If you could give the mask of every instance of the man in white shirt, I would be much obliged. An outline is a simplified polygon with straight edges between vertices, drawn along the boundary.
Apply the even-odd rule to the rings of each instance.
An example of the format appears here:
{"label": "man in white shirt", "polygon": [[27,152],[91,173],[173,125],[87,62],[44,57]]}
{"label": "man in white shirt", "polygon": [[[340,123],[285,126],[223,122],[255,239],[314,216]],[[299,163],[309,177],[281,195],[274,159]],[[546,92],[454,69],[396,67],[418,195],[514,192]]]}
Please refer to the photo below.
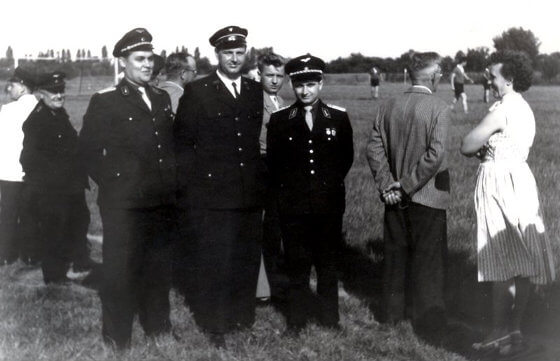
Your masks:
{"label": "man in white shirt", "polygon": [[23,144],[23,136],[22,125],[37,104],[37,98],[32,94],[33,86],[33,76],[29,70],[18,67],[11,78],[9,78],[5,89],[12,102],[3,106],[0,112],[0,190],[1,194],[0,207],[0,265],[10,264],[16,260],[20,254],[25,262],[37,263],[39,255],[37,248],[25,242],[26,247],[21,247],[20,230],[21,215],[23,211],[20,199],[24,173],[19,160]]}

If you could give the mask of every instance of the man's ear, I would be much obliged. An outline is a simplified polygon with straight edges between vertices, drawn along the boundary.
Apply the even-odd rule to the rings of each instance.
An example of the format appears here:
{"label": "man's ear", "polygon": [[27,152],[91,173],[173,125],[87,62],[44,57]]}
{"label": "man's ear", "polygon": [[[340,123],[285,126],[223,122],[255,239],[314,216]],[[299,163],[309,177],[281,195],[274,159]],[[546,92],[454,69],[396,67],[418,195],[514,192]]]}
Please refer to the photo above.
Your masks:
{"label": "man's ear", "polygon": [[120,66],[124,68],[126,67],[125,58],[121,57],[118,58],[119,64]]}

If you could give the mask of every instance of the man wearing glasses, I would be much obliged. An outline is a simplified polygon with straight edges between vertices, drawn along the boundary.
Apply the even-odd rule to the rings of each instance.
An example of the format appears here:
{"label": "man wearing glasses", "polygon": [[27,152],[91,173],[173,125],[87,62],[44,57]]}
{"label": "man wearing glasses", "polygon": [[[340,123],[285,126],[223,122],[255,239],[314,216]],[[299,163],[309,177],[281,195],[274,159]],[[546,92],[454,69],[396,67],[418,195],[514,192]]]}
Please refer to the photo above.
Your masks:
{"label": "man wearing glasses", "polygon": [[173,112],[176,113],[179,101],[184,92],[185,85],[195,79],[197,74],[197,66],[194,57],[182,52],[171,54],[167,57],[165,65],[165,71],[167,78],[165,82],[159,84],[159,88],[165,90],[170,95]]}
{"label": "man wearing glasses", "polygon": [[445,265],[447,252],[446,213],[450,198],[449,174],[445,159],[447,130],[450,119],[449,108],[444,101],[433,95],[441,78],[440,56],[433,52],[413,54],[409,68],[413,85],[401,95],[380,104],[367,147],[367,158],[382,200],[385,204],[384,229],[384,267],[383,274],[385,318],[387,322],[395,323],[409,318],[416,332],[429,341],[441,340],[446,324],[444,297]]}

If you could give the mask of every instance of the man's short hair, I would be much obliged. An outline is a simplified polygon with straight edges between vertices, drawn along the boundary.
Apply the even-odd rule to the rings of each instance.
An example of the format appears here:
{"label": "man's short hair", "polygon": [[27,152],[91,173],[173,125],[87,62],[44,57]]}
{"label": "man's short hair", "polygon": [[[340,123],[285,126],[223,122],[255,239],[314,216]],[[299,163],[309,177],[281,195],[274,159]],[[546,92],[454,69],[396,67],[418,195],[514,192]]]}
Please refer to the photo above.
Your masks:
{"label": "man's short hair", "polygon": [[275,67],[280,67],[285,65],[285,59],[281,56],[277,54],[273,53],[268,53],[258,57],[257,65],[260,72],[261,71],[262,72],[265,67],[271,65]]}
{"label": "man's short hair", "polygon": [[179,52],[177,53],[173,53],[168,56],[166,60],[165,67],[165,71],[167,75],[172,77],[177,76],[181,73],[182,70],[188,68],[188,58],[191,56],[184,52]]}
{"label": "man's short hair", "polygon": [[434,52],[423,52],[421,53],[415,53],[411,55],[410,59],[409,70],[412,77],[413,77],[420,72],[425,69],[435,64],[439,64],[441,61],[441,57],[438,53]]}

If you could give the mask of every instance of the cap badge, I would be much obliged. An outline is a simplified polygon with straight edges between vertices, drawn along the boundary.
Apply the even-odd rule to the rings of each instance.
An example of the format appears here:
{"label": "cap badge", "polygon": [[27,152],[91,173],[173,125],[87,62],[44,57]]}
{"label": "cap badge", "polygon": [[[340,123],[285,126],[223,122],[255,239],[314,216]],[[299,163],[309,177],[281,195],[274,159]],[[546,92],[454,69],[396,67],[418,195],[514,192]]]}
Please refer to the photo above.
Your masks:
{"label": "cap badge", "polygon": [[302,62],[306,63],[312,59],[309,57],[305,58],[302,58],[301,61]]}
{"label": "cap badge", "polygon": [[304,66],[304,70],[307,71],[310,69],[306,66],[305,68]]}
{"label": "cap badge", "polygon": [[228,41],[234,41],[235,40],[235,36],[229,36],[228,39]]}
{"label": "cap badge", "polygon": [[143,42],[146,41],[145,38],[142,37],[140,40]]}
{"label": "cap badge", "polygon": [[228,29],[231,33],[233,30],[233,28],[231,27]]}

